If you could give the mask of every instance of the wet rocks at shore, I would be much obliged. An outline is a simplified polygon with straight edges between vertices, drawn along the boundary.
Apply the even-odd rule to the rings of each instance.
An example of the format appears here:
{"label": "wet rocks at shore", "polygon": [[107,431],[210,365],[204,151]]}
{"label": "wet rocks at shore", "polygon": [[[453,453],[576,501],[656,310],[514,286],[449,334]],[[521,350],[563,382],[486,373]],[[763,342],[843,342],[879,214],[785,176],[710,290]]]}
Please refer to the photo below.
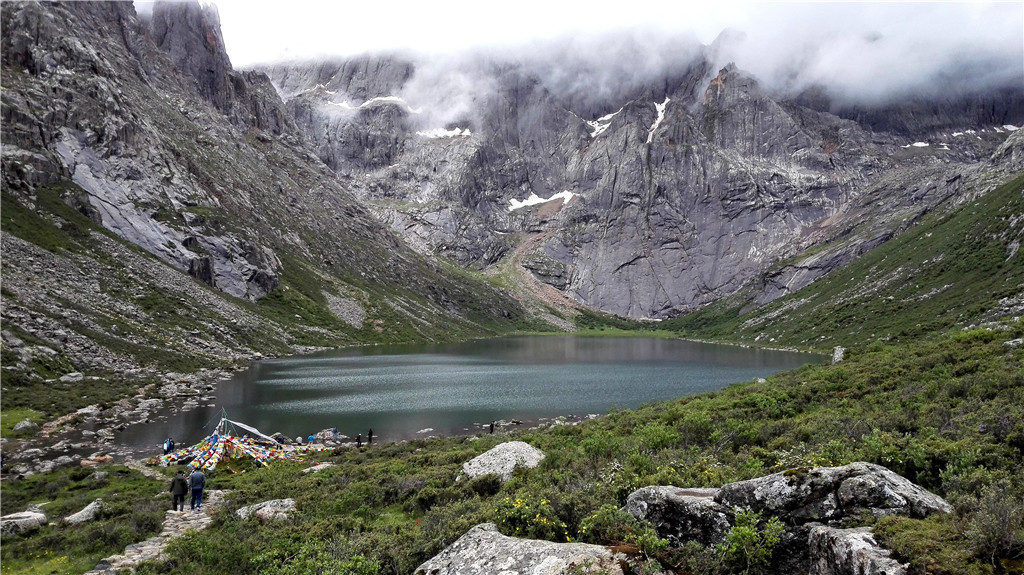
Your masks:
{"label": "wet rocks at shore", "polygon": [[[15,439],[4,442],[4,473],[26,476],[49,471],[78,462],[87,467],[104,461],[96,458],[129,456],[131,450],[115,444],[117,434],[134,425],[150,423],[167,415],[156,415],[165,409],[171,415],[213,403],[217,398],[213,395],[217,382],[232,376],[232,372],[225,369],[204,370],[192,374],[168,373],[158,377],[151,371],[133,370],[126,375],[141,379],[157,379],[160,383],[149,383],[139,388],[135,395],[123,398],[109,407],[94,404],[83,407],[43,424],[35,435],[26,439]],[[81,383],[86,384],[99,378],[78,373],[74,376]]]}

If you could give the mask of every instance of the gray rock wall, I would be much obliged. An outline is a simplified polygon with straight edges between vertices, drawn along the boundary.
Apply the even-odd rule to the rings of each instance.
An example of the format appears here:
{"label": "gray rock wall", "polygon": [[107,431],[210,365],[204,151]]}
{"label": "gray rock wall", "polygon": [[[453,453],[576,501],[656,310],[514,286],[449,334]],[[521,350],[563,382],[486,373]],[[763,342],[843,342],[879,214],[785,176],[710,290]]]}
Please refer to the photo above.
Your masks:
{"label": "gray rock wall", "polygon": [[[378,205],[375,211],[422,250],[440,253],[468,266],[485,268],[506,257],[572,299],[603,310],[633,317],[669,317],[695,309],[749,287],[756,305],[791,293],[880,245],[921,214],[958,193],[960,181],[952,175],[961,166],[973,166],[1006,137],[988,133],[982,140],[957,142],[954,148],[909,152],[906,130],[872,133],[866,126],[895,126],[898,122],[869,123],[863,114],[834,115],[818,100],[787,101],[765,93],[754,79],[732,66],[712,70],[713,57],[695,48],[659,83],[619,92],[619,101],[596,102],[549,89],[529,65],[500,61],[451,63],[451,77],[468,77],[488,90],[469,91],[474,103],[446,126],[471,129],[472,136],[426,138],[416,134],[433,112],[413,102],[426,76],[437,73],[437,63],[372,57],[329,63],[294,63],[266,68],[325,162],[337,172],[360,183],[360,198]],[[550,218],[539,207],[508,213],[509,201],[535,194],[545,198],[566,189],[579,195],[571,207]],[[929,133],[952,120],[924,120],[932,111],[923,105],[875,111],[881,116],[915,115],[922,121],[904,126]],[[409,97],[409,102],[339,113],[335,104],[342,95],[355,101],[385,95]],[[514,249],[512,234],[544,234],[526,254]],[[999,99],[1000,117],[1023,116],[1014,96]],[[828,247],[802,259],[800,252],[828,242]],[[964,122],[988,121],[968,113]]]}

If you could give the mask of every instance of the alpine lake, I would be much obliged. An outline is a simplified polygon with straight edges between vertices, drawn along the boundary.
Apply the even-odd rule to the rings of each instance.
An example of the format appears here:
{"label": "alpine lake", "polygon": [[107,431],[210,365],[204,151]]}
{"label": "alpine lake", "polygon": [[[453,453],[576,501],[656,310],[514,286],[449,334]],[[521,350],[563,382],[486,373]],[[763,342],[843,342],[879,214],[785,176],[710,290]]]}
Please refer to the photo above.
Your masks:
{"label": "alpine lake", "polygon": [[194,409],[157,411],[150,423],[130,426],[116,438],[119,445],[156,454],[165,437],[173,437],[180,448],[211,434],[223,415],[268,433],[281,432],[292,439],[336,427],[339,433],[353,440],[360,433],[364,442],[371,428],[376,441],[393,441],[441,435],[488,433],[491,421],[526,427],[563,417],[570,421],[624,408],[720,389],[730,385],[825,360],[823,355],[654,338],[562,336],[520,336],[438,345],[403,345],[359,347],[260,361],[216,387],[215,398]]}

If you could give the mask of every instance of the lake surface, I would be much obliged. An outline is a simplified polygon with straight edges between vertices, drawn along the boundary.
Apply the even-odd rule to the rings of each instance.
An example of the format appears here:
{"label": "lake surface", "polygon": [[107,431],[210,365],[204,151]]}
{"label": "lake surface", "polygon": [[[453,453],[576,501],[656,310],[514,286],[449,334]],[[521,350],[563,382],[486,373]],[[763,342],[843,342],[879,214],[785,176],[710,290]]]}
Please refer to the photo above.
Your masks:
{"label": "lake surface", "polygon": [[230,419],[246,423],[268,434],[279,431],[292,438],[334,427],[351,438],[372,428],[376,440],[394,440],[485,431],[493,420],[534,422],[558,416],[602,414],[614,408],[633,408],[647,403],[719,389],[736,382],[747,381],[822,360],[823,355],[754,349],[677,340],[646,338],[593,338],[573,336],[524,336],[450,344],[364,347],[261,361],[216,388],[217,403],[186,412],[157,414],[156,422],[129,428],[117,439],[122,445],[154,449],[169,435],[181,446],[193,443],[208,435],[219,420],[222,407]]}

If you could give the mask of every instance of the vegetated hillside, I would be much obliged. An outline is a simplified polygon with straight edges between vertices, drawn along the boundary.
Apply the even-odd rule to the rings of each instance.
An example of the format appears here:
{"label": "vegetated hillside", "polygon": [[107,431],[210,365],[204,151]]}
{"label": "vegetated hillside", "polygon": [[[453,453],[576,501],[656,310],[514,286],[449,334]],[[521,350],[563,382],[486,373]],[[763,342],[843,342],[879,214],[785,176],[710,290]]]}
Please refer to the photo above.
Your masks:
{"label": "vegetated hillside", "polygon": [[[209,486],[233,490],[208,531],[189,534],[171,544],[166,561],[142,567],[139,573],[300,573],[313,568],[364,574],[407,574],[477,524],[494,521],[504,533],[558,541],[573,540],[616,546],[643,563],[645,554],[662,566],[697,575],[744,572],[743,556],[692,543],[676,549],[659,542],[651,527],[619,511],[629,493],[646,485],[713,486],[789,469],[867,461],[888,467],[950,500],[956,513],[922,520],[864,516],[854,521],[875,527],[876,538],[892,547],[913,574],[1020,573],[1024,539],[1024,324],[1019,320],[898,344],[875,342],[853,348],[840,365],[811,365],[758,382],[733,385],[725,390],[613,413],[599,419],[535,431],[415,441],[345,449],[323,458],[337,465],[313,474],[301,474],[304,464],[283,462],[261,469],[225,462],[210,476]],[[31,536],[3,543],[4,567],[20,573],[70,556],[78,569],[123,545],[117,526],[133,525],[140,539],[153,530],[149,506],[133,508],[116,504],[90,532],[112,533],[89,543],[69,533],[75,528],[54,524]],[[72,470],[4,483],[5,507],[19,508],[44,498],[56,509],[71,510],[104,493],[105,485]],[[539,468],[519,471],[504,485],[494,476],[458,481],[462,463],[505,440],[526,441],[547,453]],[[278,498],[294,498],[298,510],[291,520],[265,523],[236,517],[238,507]],[[785,573],[786,553],[779,548],[767,573]]]}
{"label": "vegetated hillside", "polygon": [[[417,254],[364,209],[345,183],[316,159],[290,124],[279,98],[262,74],[233,72],[225,54],[215,10],[195,3],[161,3],[150,22],[139,22],[131,3],[24,3],[2,3],[3,159],[2,197],[4,409],[30,406],[53,416],[93,403],[104,403],[134,387],[125,380],[157,373],[184,372],[241,362],[260,354],[285,354],[317,346],[467,338],[541,326],[509,293],[432,257]],[[86,384],[52,381],[68,372],[103,377]]]}
{"label": "vegetated hillside", "polygon": [[[795,293],[759,307],[748,299],[749,293],[728,299],[687,316],[664,322],[658,326],[686,336],[805,348],[828,349],[835,345],[849,346],[877,340],[898,342],[913,341],[937,332],[988,320],[1024,314],[1024,254],[1019,253],[1024,234],[1024,173],[1017,173],[989,192],[964,203],[950,205],[942,204],[916,221],[892,239]],[[797,268],[817,256],[805,254],[779,266]]]}

